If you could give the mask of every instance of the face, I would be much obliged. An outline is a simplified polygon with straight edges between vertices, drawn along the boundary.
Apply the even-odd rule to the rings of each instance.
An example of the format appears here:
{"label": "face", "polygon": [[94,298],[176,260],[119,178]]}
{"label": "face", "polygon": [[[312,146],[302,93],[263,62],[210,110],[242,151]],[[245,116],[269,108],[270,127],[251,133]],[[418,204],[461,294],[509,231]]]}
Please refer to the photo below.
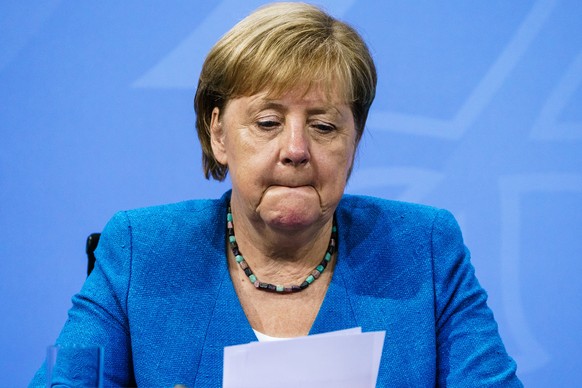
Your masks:
{"label": "face", "polygon": [[306,92],[300,88],[275,98],[265,93],[230,100],[222,110],[214,109],[211,124],[212,148],[217,161],[228,166],[232,184],[231,206],[234,212],[246,217],[253,223],[261,223],[274,229],[291,230],[314,226],[321,227],[330,221],[343,193],[356,150],[356,132],[351,107],[336,95],[314,88]]}

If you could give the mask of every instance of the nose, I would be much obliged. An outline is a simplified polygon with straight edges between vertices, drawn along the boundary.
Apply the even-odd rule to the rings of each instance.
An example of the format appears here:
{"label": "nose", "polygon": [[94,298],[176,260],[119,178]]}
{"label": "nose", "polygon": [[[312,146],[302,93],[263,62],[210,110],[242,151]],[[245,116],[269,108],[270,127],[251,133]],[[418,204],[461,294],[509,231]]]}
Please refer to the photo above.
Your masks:
{"label": "nose", "polygon": [[292,123],[285,128],[281,141],[282,143],[281,148],[280,161],[285,165],[297,166],[306,165],[310,160],[310,151],[309,140],[304,123]]}

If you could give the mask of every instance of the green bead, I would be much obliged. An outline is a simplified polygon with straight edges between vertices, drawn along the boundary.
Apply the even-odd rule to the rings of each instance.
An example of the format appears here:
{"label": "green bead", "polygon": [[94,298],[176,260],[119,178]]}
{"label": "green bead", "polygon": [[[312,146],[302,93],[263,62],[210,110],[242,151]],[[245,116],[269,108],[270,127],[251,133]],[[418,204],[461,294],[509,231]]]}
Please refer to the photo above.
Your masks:
{"label": "green bead", "polygon": [[253,274],[252,273],[249,277],[249,280],[253,283],[255,283],[257,280],[256,276]]}
{"label": "green bead", "polygon": [[325,256],[325,260],[329,262],[331,259],[331,255],[328,251]]}
{"label": "green bead", "polygon": [[232,243],[236,242],[236,239],[234,235],[230,236],[229,235],[229,239],[230,243]]}
{"label": "green bead", "polygon": [[318,265],[316,268],[317,271],[321,273],[323,272],[325,268],[321,265]]}
{"label": "green bead", "polygon": [[276,291],[279,292],[284,292],[284,286],[278,285],[276,287]]}
{"label": "green bead", "polygon": [[227,215],[227,221],[232,222],[233,218],[232,220],[232,215],[233,214],[229,213]]}
{"label": "green bead", "polygon": [[239,255],[235,256],[235,259],[237,263],[239,263],[243,261],[244,259],[242,255]]}
{"label": "green bead", "polygon": [[332,228],[332,232],[335,232],[333,233],[337,232],[337,227],[334,225]]}
{"label": "green bead", "polygon": [[307,283],[311,284],[315,279],[313,275],[309,275],[305,280]]}

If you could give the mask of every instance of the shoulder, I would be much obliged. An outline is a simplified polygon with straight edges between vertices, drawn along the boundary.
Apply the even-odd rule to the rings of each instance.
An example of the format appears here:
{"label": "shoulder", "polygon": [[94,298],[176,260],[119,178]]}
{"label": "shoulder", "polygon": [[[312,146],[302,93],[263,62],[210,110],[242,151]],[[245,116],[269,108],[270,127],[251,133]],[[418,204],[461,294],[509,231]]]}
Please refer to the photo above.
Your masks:
{"label": "shoulder", "polygon": [[363,256],[375,257],[379,260],[390,260],[399,261],[404,257],[408,267],[414,262],[427,264],[431,262],[434,253],[442,249],[459,250],[464,246],[461,232],[455,219],[449,211],[430,206],[365,196],[345,195],[339,205],[336,214],[339,231],[346,248],[360,260]]}
{"label": "shoulder", "polygon": [[375,197],[358,195],[344,195],[337,210],[339,217],[353,225],[361,225],[370,228],[378,224],[383,226],[384,231],[387,227],[417,227],[431,228],[433,224],[442,222],[456,224],[451,213],[446,210],[426,205],[384,199]]}
{"label": "shoulder", "polygon": [[122,211],[115,214],[107,224],[102,233],[102,238],[110,239],[118,236],[131,245],[139,241],[141,245],[160,244],[161,241],[174,241],[177,245],[183,240],[194,239],[199,243],[213,241],[220,236],[223,231],[227,208],[230,192],[227,192],[222,198],[214,199],[190,200],[176,203],[153,206]]}
{"label": "shoulder", "polygon": [[226,203],[220,199],[206,199],[202,200],[190,200],[176,203],[153,206],[123,211],[130,223],[132,227],[139,226],[141,227],[146,226],[156,227],[157,226],[170,227],[172,226],[177,227],[185,223],[203,223],[212,219],[222,212],[226,215]]}
{"label": "shoulder", "polygon": [[226,216],[229,197],[226,193],[221,199],[193,200],[170,204],[147,207],[118,212],[108,223],[102,233],[96,253],[97,261],[101,261],[103,266],[125,266],[116,272],[127,272],[126,265],[131,267],[132,280],[133,284],[157,280],[162,281],[165,276],[176,276],[188,273],[193,265],[197,266],[197,273],[217,273],[216,260],[206,260],[223,255],[226,227]]}

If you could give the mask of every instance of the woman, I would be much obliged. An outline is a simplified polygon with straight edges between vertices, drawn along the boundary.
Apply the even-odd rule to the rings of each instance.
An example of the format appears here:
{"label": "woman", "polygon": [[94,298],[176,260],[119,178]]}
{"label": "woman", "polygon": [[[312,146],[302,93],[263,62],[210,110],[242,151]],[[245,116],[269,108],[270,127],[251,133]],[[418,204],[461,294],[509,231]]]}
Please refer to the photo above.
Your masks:
{"label": "woman", "polygon": [[[75,299],[67,322],[57,342],[99,344],[106,348],[105,378],[110,385],[166,386],[181,383],[195,388],[221,385],[223,347],[261,339],[288,338],[358,326],[366,331],[387,330],[378,380],[378,386],[486,386],[491,385],[520,386],[514,361],[506,354],[484,292],[477,282],[458,227],[450,213],[428,207],[343,194],[375,92],[376,73],[373,61],[362,38],[350,27],[314,7],[297,3],[280,3],[261,8],[236,25],[211,50],[201,72],[195,103],[205,175],[223,181],[229,173],[233,189],[217,200],[192,201],[119,213],[106,225],[97,252],[97,266]],[[42,369],[34,382],[42,382]]]}

